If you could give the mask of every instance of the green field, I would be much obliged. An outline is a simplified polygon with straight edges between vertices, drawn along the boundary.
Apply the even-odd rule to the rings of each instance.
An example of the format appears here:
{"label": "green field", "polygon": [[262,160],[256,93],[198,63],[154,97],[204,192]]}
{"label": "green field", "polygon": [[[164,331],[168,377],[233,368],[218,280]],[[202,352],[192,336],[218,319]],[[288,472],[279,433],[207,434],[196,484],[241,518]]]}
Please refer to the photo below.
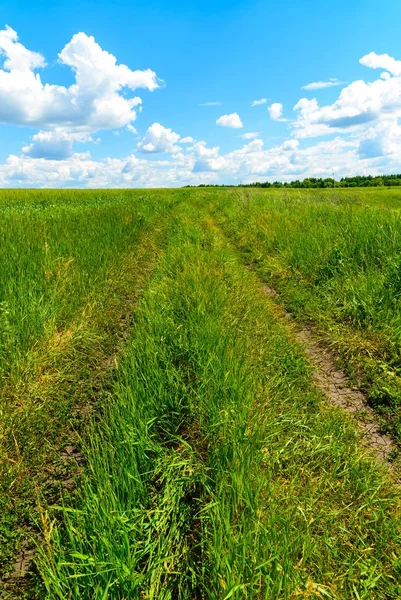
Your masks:
{"label": "green field", "polygon": [[[2,391],[0,409],[0,597],[57,600],[156,599],[165,600],[320,599],[396,599],[401,597],[401,564],[400,491],[396,471],[364,449],[356,420],[329,403],[315,383],[312,366],[294,328],[311,326],[320,343],[330,348],[356,388],[363,390],[383,430],[394,436],[394,466],[401,437],[401,189],[201,189],[134,191],[2,191],[0,197],[0,372]],[[25,554],[34,555],[23,577],[16,574],[15,563]],[[272,298],[263,292],[267,286],[276,293]]]}

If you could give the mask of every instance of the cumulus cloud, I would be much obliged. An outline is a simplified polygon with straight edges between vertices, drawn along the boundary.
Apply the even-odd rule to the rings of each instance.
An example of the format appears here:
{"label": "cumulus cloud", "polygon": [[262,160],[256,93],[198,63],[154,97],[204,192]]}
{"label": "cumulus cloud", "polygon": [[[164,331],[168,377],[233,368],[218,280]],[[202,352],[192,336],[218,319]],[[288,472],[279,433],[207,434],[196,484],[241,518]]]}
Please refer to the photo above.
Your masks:
{"label": "cumulus cloud", "polygon": [[301,87],[303,88],[300,89],[309,90],[316,90],[320,89],[329,88],[335,86],[343,85],[346,82],[339,81],[339,80],[335,78],[331,78],[327,81],[322,81],[312,82]]}
{"label": "cumulus cloud", "polygon": [[223,115],[216,120],[216,124],[219,126],[233,128],[242,128],[243,124],[238,114],[237,113],[233,113],[231,114]]}
{"label": "cumulus cloud", "polygon": [[251,105],[252,107],[262,105],[267,103],[267,99],[265,98],[261,98],[260,100],[256,100],[252,101]]}
{"label": "cumulus cloud", "polygon": [[383,69],[395,76],[401,76],[401,61],[395,59],[387,54],[377,55],[374,51],[362,57],[359,61],[360,64],[375,69]]}
{"label": "cumulus cloud", "polygon": [[4,64],[4,68],[9,71],[13,71],[24,72],[46,66],[45,60],[41,54],[27,50],[22,44],[18,42],[18,37],[16,32],[10,27],[7,24],[5,30],[0,31],[0,55],[5,56]]}
{"label": "cumulus cloud", "polygon": [[359,140],[358,151],[360,159],[384,158],[401,156],[401,126],[396,118],[390,117],[379,121],[378,123],[361,132],[356,136],[356,140]]}
{"label": "cumulus cloud", "polygon": [[62,50],[59,55],[59,63],[71,67],[76,81],[69,87],[58,85],[43,83],[37,69],[45,66],[44,58],[38,53],[30,51],[19,42],[17,33],[8,26],[0,34],[0,52],[4,59],[3,67],[0,71],[0,122],[9,124],[24,125],[50,130],[62,127],[66,132],[93,131],[118,128],[128,125],[136,119],[136,109],[143,101],[138,97],[130,96],[130,92],[140,88],[152,91],[160,86],[155,72],[151,70],[132,70],[124,64],[118,64],[115,57],[102,49],[96,42],[93,37],[81,32],[74,35],[71,40]]}
{"label": "cumulus cloud", "polygon": [[332,104],[320,106],[316,99],[301,98],[293,108],[299,113],[294,126],[294,132],[297,137],[312,137],[329,134],[335,132],[346,132],[357,134],[373,124],[391,119],[396,120],[401,117],[401,62],[387,55],[378,55],[371,53],[360,59],[360,63],[371,68],[387,68],[385,75],[372,82],[358,80],[343,88],[337,100]]}
{"label": "cumulus cloud", "polygon": [[249,176],[254,179],[258,176],[271,174],[276,169],[282,169],[289,159],[272,148],[264,151],[264,145],[262,140],[256,139],[247,144],[241,148],[232,152],[228,153],[225,157],[228,170],[232,172],[237,179],[245,179]]}
{"label": "cumulus cloud", "polygon": [[254,139],[260,136],[260,133],[258,132],[247,132],[249,133],[245,133],[241,136],[243,139],[250,140]]}
{"label": "cumulus cloud", "polygon": [[206,143],[207,142],[201,141],[195,144],[192,149],[195,159],[192,171],[195,173],[202,172],[217,171],[222,170],[225,166],[225,159],[219,156],[219,147],[207,148]]}
{"label": "cumulus cloud", "polygon": [[138,144],[138,150],[144,153],[157,153],[176,152],[180,150],[178,146],[174,145],[180,140],[180,135],[174,132],[170,128],[166,128],[159,123],[153,123],[147,130],[142,140]]}
{"label": "cumulus cloud", "polygon": [[378,157],[383,155],[383,148],[381,140],[373,138],[374,139],[365,139],[360,141],[358,149],[359,156],[364,159],[365,158],[371,158]]}
{"label": "cumulus cloud", "polygon": [[271,119],[275,121],[279,121],[281,119],[283,112],[283,105],[280,103],[273,103],[268,107],[268,111]]}
{"label": "cumulus cloud", "polygon": [[299,145],[299,141],[295,139],[290,139],[292,140],[288,140],[283,143],[282,146],[283,151],[294,151],[298,149]]}
{"label": "cumulus cloud", "polygon": [[136,156],[132,155],[122,159],[107,158],[95,161],[88,153],[73,154],[66,158],[33,158],[28,154],[9,157],[5,164],[0,165],[0,186],[33,185],[44,187],[143,187],[178,186],[203,183],[232,183],[258,181],[290,180],[309,176],[322,177],[331,177],[333,173],[338,177],[355,174],[376,174],[400,171],[401,141],[401,126],[393,130],[394,122],[371,127],[362,137],[348,139],[338,136],[327,141],[321,141],[303,148],[297,139],[287,139],[281,144],[265,148],[262,140],[255,139],[238,149],[222,155],[218,146],[209,148],[204,141],[197,142],[185,152],[170,153],[161,160],[150,159],[144,154]]}
{"label": "cumulus cloud", "polygon": [[82,133],[70,134],[63,131],[56,131],[41,131],[32,137],[32,142],[22,148],[24,154],[32,158],[47,158],[53,160],[62,160],[71,157],[73,153],[72,151],[73,141],[88,142],[93,140],[88,134]]}
{"label": "cumulus cloud", "polygon": [[[161,84],[152,70],[133,71],[127,66],[118,64],[116,58],[102,49],[93,38],[82,33],[76,34],[60,53],[58,60],[72,70],[76,81],[69,87],[43,83],[38,70],[45,68],[45,60],[40,54],[27,49],[19,42],[16,32],[7,26],[0,34],[0,122],[37,127],[37,132],[23,148],[20,156],[10,156],[4,164],[0,164],[0,186],[87,187],[149,187],[207,183],[232,183],[271,180],[288,180],[310,176],[323,177],[370,173],[401,172],[401,62],[387,55],[368,54],[360,59],[361,64],[382,71],[374,82],[356,81],[344,87],[333,104],[320,105],[316,98],[301,98],[295,106],[296,118],[290,138],[271,147],[265,147],[257,132],[247,132],[240,135],[246,142],[242,147],[224,154],[217,145],[209,148],[205,141],[196,142],[190,135],[181,139],[179,134],[159,123],[153,123],[138,144],[136,153],[121,159],[109,158],[94,161],[89,152],[74,153],[74,143],[95,142],[94,133],[108,128],[119,134],[122,129],[137,133],[133,124],[143,101],[133,93],[138,88],[154,90]],[[216,122],[221,126],[239,128],[244,127],[237,112],[220,117]],[[278,102],[267,106],[271,119],[283,122],[283,106]],[[326,141],[300,143],[299,139],[332,134]],[[308,84],[307,89],[330,87],[338,80]],[[268,104],[263,97],[251,104]]]}

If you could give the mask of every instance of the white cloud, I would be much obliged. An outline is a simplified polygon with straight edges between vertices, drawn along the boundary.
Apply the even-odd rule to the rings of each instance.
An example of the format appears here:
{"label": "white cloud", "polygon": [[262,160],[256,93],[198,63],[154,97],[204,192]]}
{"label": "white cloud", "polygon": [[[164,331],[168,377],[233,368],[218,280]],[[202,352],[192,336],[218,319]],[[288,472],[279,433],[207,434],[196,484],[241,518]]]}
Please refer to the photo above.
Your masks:
{"label": "white cloud", "polygon": [[243,124],[238,114],[237,113],[233,113],[231,114],[223,115],[216,120],[216,123],[218,126],[234,128],[242,128]]}
{"label": "white cloud", "polygon": [[360,64],[375,69],[383,69],[395,76],[401,76],[401,61],[395,59],[387,54],[377,55],[374,51],[362,57],[359,61]]}
{"label": "white cloud", "polygon": [[[157,123],[151,125],[137,146],[138,152],[122,159],[108,158],[93,160],[88,152],[74,153],[74,143],[97,142],[94,132],[106,129],[136,133],[133,123],[143,101],[132,93],[137,88],[154,89],[160,85],[153,71],[131,71],[126,65],[118,65],[115,57],[102,50],[95,40],[82,33],[75,35],[58,56],[61,63],[70,67],[75,75],[75,82],[68,87],[43,83],[37,70],[45,67],[44,57],[20,44],[14,31],[8,28],[0,32],[0,59],[4,60],[0,72],[0,122],[37,127],[37,132],[23,148],[20,156],[10,156],[4,164],[0,164],[0,186],[87,187],[141,187],[174,186],[212,182],[230,183],[271,180],[290,180],[309,176],[336,177],[355,174],[401,172],[401,62],[387,55],[368,54],[359,61],[367,67],[383,70],[373,82],[356,81],[342,89],[335,103],[320,106],[316,99],[301,98],[294,108],[297,114],[292,137],[272,147],[265,147],[257,132],[247,132],[240,135],[247,142],[240,148],[221,155],[219,145],[208,147],[205,141],[196,142],[190,135],[181,139],[178,133]],[[220,116],[217,125],[238,128],[243,126],[238,113]],[[282,104],[274,103],[267,107],[272,120],[284,122]],[[307,144],[298,139],[335,133],[327,140]],[[312,89],[329,82],[315,82]],[[252,104],[268,104],[262,98]],[[148,156],[159,153],[162,157]]]}
{"label": "white cloud", "polygon": [[75,74],[75,82],[69,87],[43,83],[39,74],[35,70],[46,65],[44,59],[40,54],[26,49],[18,40],[17,33],[9,27],[0,32],[0,52],[5,58],[3,67],[0,71],[0,122],[19,125],[25,125],[49,130],[62,128],[67,132],[93,132],[98,130],[119,128],[127,125],[136,119],[136,109],[142,102],[141,98],[129,96],[129,92],[142,88],[152,91],[160,86],[155,73],[149,69],[132,71],[127,65],[117,64],[116,58],[104,50],[95,42],[94,38],[83,33],[76,33],[59,54],[60,63],[69,66]]}
{"label": "white cloud", "polygon": [[339,80],[335,78],[331,78],[327,81],[321,81],[313,82],[305,85],[300,89],[309,90],[315,90],[333,87],[336,86],[342,85],[346,82],[339,81]]}
{"label": "white cloud", "polygon": [[252,107],[262,105],[267,103],[267,99],[265,98],[261,98],[263,99],[257,100],[252,101],[251,105]]}
{"label": "white cloud", "polygon": [[106,158],[98,161],[93,160],[89,153],[76,153],[66,160],[36,159],[25,156],[10,156],[5,164],[0,165],[0,185],[8,187],[18,186],[61,187],[115,188],[134,187],[178,187],[189,183],[196,184],[207,181],[213,181],[218,175],[210,171],[194,173],[192,172],[195,161],[195,156],[185,156],[181,153],[174,154],[169,160],[150,160],[131,155],[123,159]]}
{"label": "white cloud", "polygon": [[285,151],[294,151],[298,149],[299,145],[299,141],[295,139],[285,141],[282,145],[282,149]]}
{"label": "white cloud", "polygon": [[5,30],[0,31],[0,56],[2,55],[6,57],[3,65],[6,70],[13,71],[24,72],[46,66],[45,61],[41,54],[27,50],[23,45],[19,43],[17,33],[12,29],[7,24]]}
{"label": "white cloud", "polygon": [[180,140],[180,136],[171,129],[165,127],[158,123],[153,123],[147,130],[142,140],[138,144],[138,148],[141,152],[148,153],[155,153],[176,152],[180,150],[175,144]]}
{"label": "white cloud", "polygon": [[[297,137],[312,137],[339,132],[347,132],[357,135],[371,125],[391,118],[396,119],[401,117],[401,72],[399,68],[400,62],[387,55],[378,55],[371,53],[359,59],[361,63],[372,68],[388,68],[395,76],[388,74],[372,82],[356,81],[342,89],[340,95],[333,104],[320,106],[315,98],[311,99],[301,98],[294,107],[298,114],[297,120],[294,125],[294,132]],[[400,76],[396,75],[399,71]]]}
{"label": "white cloud", "polygon": [[194,154],[195,160],[193,167],[193,172],[205,172],[222,170],[225,166],[225,159],[219,156],[219,147],[207,148],[206,146],[206,142],[200,141],[195,144],[192,149]]}
{"label": "white cloud", "polygon": [[72,156],[72,146],[74,141],[83,142],[94,141],[88,134],[82,133],[70,134],[63,131],[56,131],[40,131],[31,138],[32,142],[22,148],[23,153],[27,156],[34,158],[46,158],[56,160],[62,160]]}
{"label": "white cloud", "polygon": [[360,133],[356,138],[357,142],[359,139],[358,151],[359,157],[363,159],[369,159],[383,157],[392,157],[401,156],[401,126],[396,118],[389,117],[381,120],[375,125]]}
{"label": "white cloud", "polygon": [[243,139],[250,140],[254,139],[260,136],[260,133],[258,132],[247,132],[249,133],[245,133],[241,136]]}
{"label": "white cloud", "polygon": [[255,180],[256,176],[260,176],[264,174],[268,174],[275,169],[281,169],[288,162],[288,158],[282,155],[273,149],[263,150],[263,141],[256,139],[243,147],[228,154],[225,157],[228,168],[238,180],[242,180],[249,176]]}
{"label": "white cloud", "polygon": [[202,107],[209,106],[218,106],[222,105],[222,102],[216,101],[210,101],[212,102],[207,102],[199,104],[199,106],[204,106]]}
{"label": "white cloud", "polygon": [[271,119],[275,121],[279,121],[281,119],[283,112],[283,105],[280,103],[273,103],[268,107],[268,111]]}
{"label": "white cloud", "polygon": [[344,139],[340,136],[301,148],[298,139],[288,139],[276,146],[265,148],[262,140],[256,139],[236,150],[222,155],[218,146],[208,148],[204,141],[195,143],[186,153],[178,152],[167,155],[161,160],[148,159],[145,155],[140,156],[131,155],[123,159],[106,158],[98,161],[93,160],[89,153],[73,154],[69,157],[56,159],[34,158],[30,155],[10,156],[5,164],[0,165],[0,185],[9,187],[34,185],[44,187],[140,187],[181,186],[186,184],[211,183],[229,183],[301,179],[308,176],[331,177],[334,171],[336,178],[354,174],[377,174],[401,171],[401,126],[389,122],[374,126],[364,133],[364,137]]}

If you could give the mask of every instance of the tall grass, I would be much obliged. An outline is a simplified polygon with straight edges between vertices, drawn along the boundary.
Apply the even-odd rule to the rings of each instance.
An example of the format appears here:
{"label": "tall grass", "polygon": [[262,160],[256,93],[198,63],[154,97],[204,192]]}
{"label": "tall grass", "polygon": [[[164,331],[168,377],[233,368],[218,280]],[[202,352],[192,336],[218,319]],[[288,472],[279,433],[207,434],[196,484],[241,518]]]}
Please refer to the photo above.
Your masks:
{"label": "tall grass", "polygon": [[76,502],[56,509],[64,524],[56,525],[51,514],[42,514],[45,542],[37,562],[49,599],[202,598],[213,600],[277,598],[396,598],[400,596],[398,494],[390,485],[383,470],[359,454],[357,433],[340,411],[325,409],[312,387],[308,366],[284,327],[276,321],[254,275],[243,268],[210,219],[204,217],[205,205],[211,197],[198,192],[178,212],[166,251],[137,309],[135,334],[127,346],[125,359],[116,370],[114,388],[103,398],[101,414],[90,424],[85,447],[88,464]]}
{"label": "tall grass", "polygon": [[0,532],[0,576],[12,567],[21,542],[31,530],[36,514],[37,495],[52,502],[59,493],[56,472],[59,468],[62,448],[74,438],[72,429],[79,425],[79,407],[88,406],[99,386],[110,357],[118,348],[122,317],[127,317],[125,329],[129,328],[129,316],[146,273],[164,242],[165,232],[173,206],[180,202],[185,193],[113,191],[13,191],[0,192]]}
{"label": "tall grass", "polygon": [[167,194],[155,193],[148,195],[138,192],[71,191],[62,193],[41,191],[19,191],[3,192],[0,201],[0,376],[19,376],[30,350],[60,329],[66,329],[80,309],[86,304],[95,302],[112,266],[136,241],[141,230],[152,223],[152,217],[167,209],[171,201]]}
{"label": "tall grass", "polygon": [[[214,209],[223,228],[239,247],[245,260],[254,264],[262,276],[276,285],[289,309],[301,318],[315,322],[333,344],[337,345],[353,371],[358,373],[374,404],[390,416],[392,429],[397,435],[401,434],[400,408],[401,404],[401,222],[399,217],[400,193],[397,206],[394,198],[395,190],[366,194],[366,203],[361,190],[341,193],[325,191],[296,194],[233,192],[216,201]],[[386,195],[390,194],[391,208],[386,206]]]}

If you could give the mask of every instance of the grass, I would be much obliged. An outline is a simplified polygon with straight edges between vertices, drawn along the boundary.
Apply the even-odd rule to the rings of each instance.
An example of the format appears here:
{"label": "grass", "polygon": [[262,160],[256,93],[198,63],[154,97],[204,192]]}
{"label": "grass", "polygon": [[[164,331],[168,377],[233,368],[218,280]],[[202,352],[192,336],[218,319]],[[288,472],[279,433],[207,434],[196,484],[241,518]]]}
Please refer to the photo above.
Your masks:
{"label": "grass", "polygon": [[22,370],[27,370],[31,349],[52,338],[58,330],[66,330],[76,315],[86,304],[95,303],[112,266],[135,242],[140,231],[151,223],[152,215],[161,211],[168,202],[164,195],[153,194],[154,202],[142,193],[115,193],[75,191],[65,193],[15,191],[11,194],[3,191],[0,201],[1,222],[0,227],[0,258],[2,266],[0,274],[0,373],[3,378],[20,378]]}
{"label": "grass", "polygon": [[342,357],[350,373],[369,396],[370,402],[385,417],[384,426],[399,438],[401,434],[401,365],[400,361],[401,339],[401,223],[399,217],[401,202],[401,190],[382,190],[302,191],[302,193],[236,192],[226,193],[224,200],[215,200],[212,208],[222,228],[237,246],[245,262],[250,263],[256,268],[261,277],[275,286],[287,308],[300,320],[313,323],[328,342]]}
{"label": "grass", "polygon": [[[278,323],[256,277],[244,268],[211,219],[204,216],[204,197],[200,194],[180,208],[164,254],[137,308],[135,333],[115,374],[113,389],[103,398],[102,411],[89,427],[85,452],[89,464],[74,505],[67,504],[42,516],[46,541],[37,563],[49,599],[206,598],[215,600],[270,598],[399,598],[399,494],[382,468],[360,453],[355,428],[340,411],[325,407],[311,384],[309,367],[284,325]],[[61,527],[52,519],[61,515],[64,523]]]}
{"label": "grass", "polygon": [[[372,365],[398,372],[393,364],[397,306],[390,290],[380,305],[375,300],[381,277],[392,281],[387,266],[397,255],[399,197],[391,191],[391,209],[386,207],[386,190],[342,192],[293,191],[194,190],[37,192],[6,191],[0,200],[2,247],[9,266],[0,276],[2,298],[7,310],[3,350],[1,368],[3,382],[0,468],[0,564],[6,572],[24,538],[37,540],[36,571],[23,586],[20,579],[6,590],[5,598],[61,600],[109,599],[214,600],[326,598],[363,600],[400,598],[400,492],[386,469],[361,450],[358,429],[341,410],[328,407],[312,382],[311,367],[287,324],[277,317],[277,306],[263,293],[261,279],[275,283],[284,301],[299,319],[313,320],[371,387],[383,386]],[[371,306],[371,320],[344,316],[344,300],[353,288]],[[84,461],[66,463],[61,452],[67,443],[78,446]],[[394,392],[382,405],[395,411],[398,400]],[[75,481],[76,489],[68,492],[62,485],[67,478]]]}
{"label": "grass", "polygon": [[64,446],[75,439],[74,429],[78,428],[90,403],[97,394],[103,378],[107,376],[109,359],[121,344],[121,334],[130,327],[129,317],[142,285],[165,239],[165,232],[172,206],[180,201],[179,194],[173,197],[155,192],[145,196],[139,193],[65,192],[58,197],[50,192],[4,192],[0,208],[4,214],[0,227],[3,242],[0,251],[4,268],[0,273],[1,304],[4,308],[1,321],[1,363],[2,385],[0,404],[0,572],[5,573],[10,569],[22,542],[33,530],[38,496],[53,502],[59,497],[60,479],[70,478],[60,457]]}

